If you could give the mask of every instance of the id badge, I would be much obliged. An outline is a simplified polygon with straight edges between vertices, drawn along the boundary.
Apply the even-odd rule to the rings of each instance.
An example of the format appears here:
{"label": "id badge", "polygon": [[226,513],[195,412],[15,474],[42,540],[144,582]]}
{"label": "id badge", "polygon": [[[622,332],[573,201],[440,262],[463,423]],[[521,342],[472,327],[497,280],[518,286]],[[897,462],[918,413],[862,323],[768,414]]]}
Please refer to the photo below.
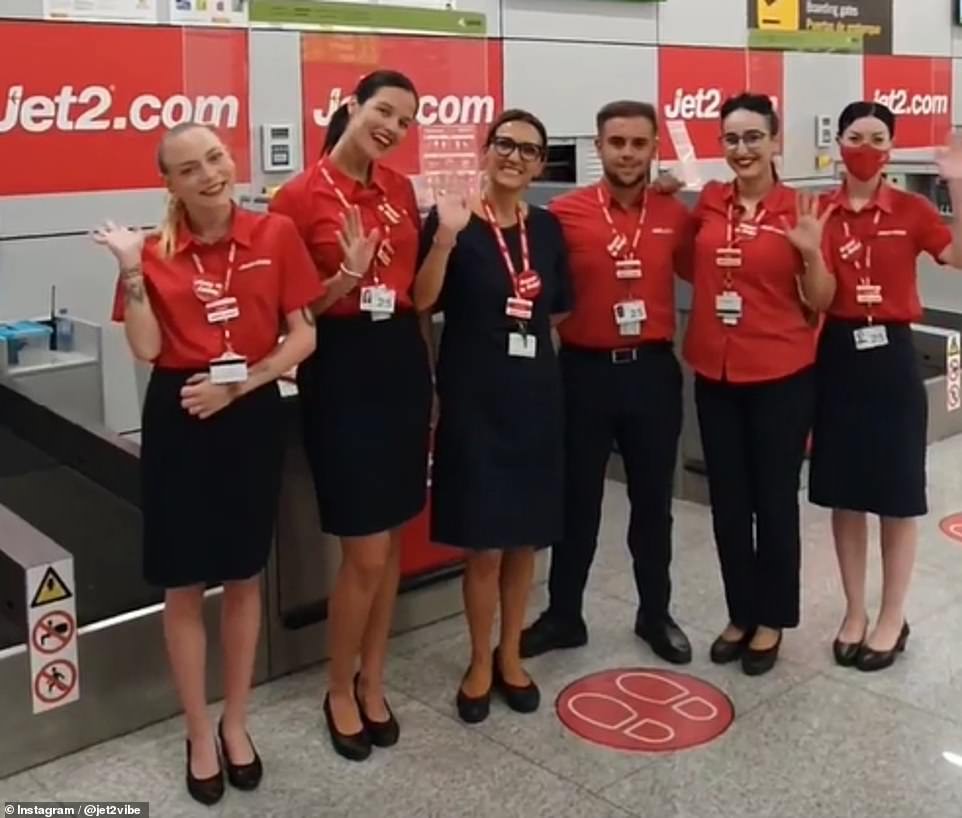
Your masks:
{"label": "id badge", "polygon": [[873,325],[860,328],[854,331],[854,335],[856,350],[861,351],[887,346],[888,344],[887,329],[884,325]]}
{"label": "id badge", "polygon": [[237,297],[229,296],[205,303],[208,322],[212,324],[216,324],[223,323],[234,320],[239,317],[240,313]]}
{"label": "id badge", "polygon": [[642,300],[632,300],[614,304],[614,310],[615,322],[619,327],[631,324],[639,324],[645,321],[647,317],[645,302]]}
{"label": "id badge", "polygon": [[740,268],[742,265],[742,252],[740,247],[733,247],[731,248],[718,248],[716,251],[716,265],[721,268]]}
{"label": "id badge", "polygon": [[839,248],[839,254],[842,260],[849,262],[858,258],[862,255],[863,245],[861,241],[853,237]]}
{"label": "id badge", "polygon": [[750,240],[755,238],[758,236],[759,230],[758,226],[751,222],[739,222],[735,229],[736,234],[745,239]]}
{"label": "id badge", "polygon": [[731,291],[727,291],[716,296],[716,313],[723,323],[730,326],[736,325],[742,316],[742,298],[738,293]]}
{"label": "id badge", "polygon": [[209,367],[210,382],[216,385],[225,385],[245,382],[248,377],[248,370],[247,359],[242,356],[228,353],[221,357],[211,361]]}
{"label": "id badge", "polygon": [[394,314],[396,307],[396,291],[383,285],[376,286],[366,286],[362,288],[360,296],[360,310],[371,313],[373,320],[384,320]]}
{"label": "id badge", "polygon": [[523,298],[511,297],[507,299],[505,312],[507,316],[523,320],[531,320],[533,313],[533,301]]}
{"label": "id badge", "polygon": [[519,294],[526,299],[534,299],[540,294],[542,287],[542,283],[541,278],[537,272],[529,270],[518,276],[517,283]]}
{"label": "id badge", "polygon": [[620,280],[634,280],[641,279],[643,274],[641,260],[639,259],[624,259],[616,261],[616,277]]}
{"label": "id badge", "polygon": [[619,325],[618,327],[620,336],[625,337],[636,337],[641,335],[642,331],[642,326],[641,322],[632,322]]}
{"label": "id badge", "polygon": [[508,356],[515,357],[533,359],[536,357],[537,349],[537,339],[535,335],[531,334],[524,334],[517,332],[510,332],[508,338]]}
{"label": "id badge", "polygon": [[881,286],[874,284],[858,284],[856,287],[856,302],[862,305],[876,305],[881,304],[883,300]]}

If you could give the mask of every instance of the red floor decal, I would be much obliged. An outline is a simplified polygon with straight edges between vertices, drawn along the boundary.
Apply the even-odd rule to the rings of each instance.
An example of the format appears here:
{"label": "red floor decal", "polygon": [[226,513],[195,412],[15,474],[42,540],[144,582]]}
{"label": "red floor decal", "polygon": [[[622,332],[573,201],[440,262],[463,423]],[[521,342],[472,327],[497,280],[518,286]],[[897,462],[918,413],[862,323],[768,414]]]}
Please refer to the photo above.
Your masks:
{"label": "red floor decal", "polygon": [[611,669],[580,679],[563,690],[557,700],[557,713],[563,724],[582,739],[613,749],[640,752],[661,752],[682,750],[710,742],[725,732],[734,720],[734,708],[730,699],[718,689],[694,677],[660,669]]}
{"label": "red floor decal", "polygon": [[941,521],[940,526],[943,533],[950,538],[962,543],[962,513],[958,513],[945,518]]}

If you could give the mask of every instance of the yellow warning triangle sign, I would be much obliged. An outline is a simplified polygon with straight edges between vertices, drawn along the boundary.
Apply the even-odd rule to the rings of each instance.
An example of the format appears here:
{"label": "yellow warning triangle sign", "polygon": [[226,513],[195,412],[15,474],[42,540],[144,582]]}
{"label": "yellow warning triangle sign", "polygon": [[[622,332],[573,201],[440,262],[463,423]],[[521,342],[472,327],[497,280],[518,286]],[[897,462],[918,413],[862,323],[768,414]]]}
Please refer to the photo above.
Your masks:
{"label": "yellow warning triangle sign", "polygon": [[71,592],[51,565],[46,571],[41,582],[38,587],[30,607],[37,607],[67,599],[73,596]]}
{"label": "yellow warning triangle sign", "polygon": [[960,336],[957,334],[951,336],[948,345],[948,355],[952,356],[960,354]]}

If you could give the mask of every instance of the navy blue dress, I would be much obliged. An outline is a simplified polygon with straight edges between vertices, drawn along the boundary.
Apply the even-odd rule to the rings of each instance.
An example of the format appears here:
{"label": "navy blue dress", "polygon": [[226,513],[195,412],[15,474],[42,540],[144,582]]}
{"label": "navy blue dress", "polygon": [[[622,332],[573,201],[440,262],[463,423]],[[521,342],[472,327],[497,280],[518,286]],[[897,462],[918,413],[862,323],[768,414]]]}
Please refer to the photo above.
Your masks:
{"label": "navy blue dress", "polygon": [[[478,550],[550,545],[563,534],[563,397],[559,367],[552,340],[551,315],[569,311],[571,295],[567,257],[560,224],[549,211],[532,206],[526,221],[532,266],[542,279],[542,288],[526,330],[537,338],[536,358],[508,356],[509,333],[517,331],[517,322],[505,314],[506,300],[514,291],[494,233],[486,221],[473,214],[449,258],[445,282],[437,307],[445,315],[436,376],[440,413],[436,432],[432,487],[432,540],[457,547]],[[502,231],[517,270],[523,269],[518,226]],[[429,251],[439,222],[433,209],[426,221],[422,237],[422,259]]]}

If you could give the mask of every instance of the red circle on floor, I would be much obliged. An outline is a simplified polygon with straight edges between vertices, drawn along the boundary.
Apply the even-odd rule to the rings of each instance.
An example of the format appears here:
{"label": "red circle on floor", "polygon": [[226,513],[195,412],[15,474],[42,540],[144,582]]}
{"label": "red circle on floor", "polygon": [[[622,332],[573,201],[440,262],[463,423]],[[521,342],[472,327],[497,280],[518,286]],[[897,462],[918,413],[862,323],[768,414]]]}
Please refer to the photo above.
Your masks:
{"label": "red circle on floor", "polygon": [[962,513],[958,513],[943,519],[940,523],[940,527],[943,533],[950,538],[962,543]]}
{"label": "red circle on floor", "polygon": [[664,752],[682,750],[708,743],[726,731],[735,718],[734,706],[729,697],[713,686],[692,676],[656,668],[627,668],[610,670],[588,676],[571,684],[560,693],[556,705],[559,718],[569,730],[588,741],[613,749],[638,752]]}

